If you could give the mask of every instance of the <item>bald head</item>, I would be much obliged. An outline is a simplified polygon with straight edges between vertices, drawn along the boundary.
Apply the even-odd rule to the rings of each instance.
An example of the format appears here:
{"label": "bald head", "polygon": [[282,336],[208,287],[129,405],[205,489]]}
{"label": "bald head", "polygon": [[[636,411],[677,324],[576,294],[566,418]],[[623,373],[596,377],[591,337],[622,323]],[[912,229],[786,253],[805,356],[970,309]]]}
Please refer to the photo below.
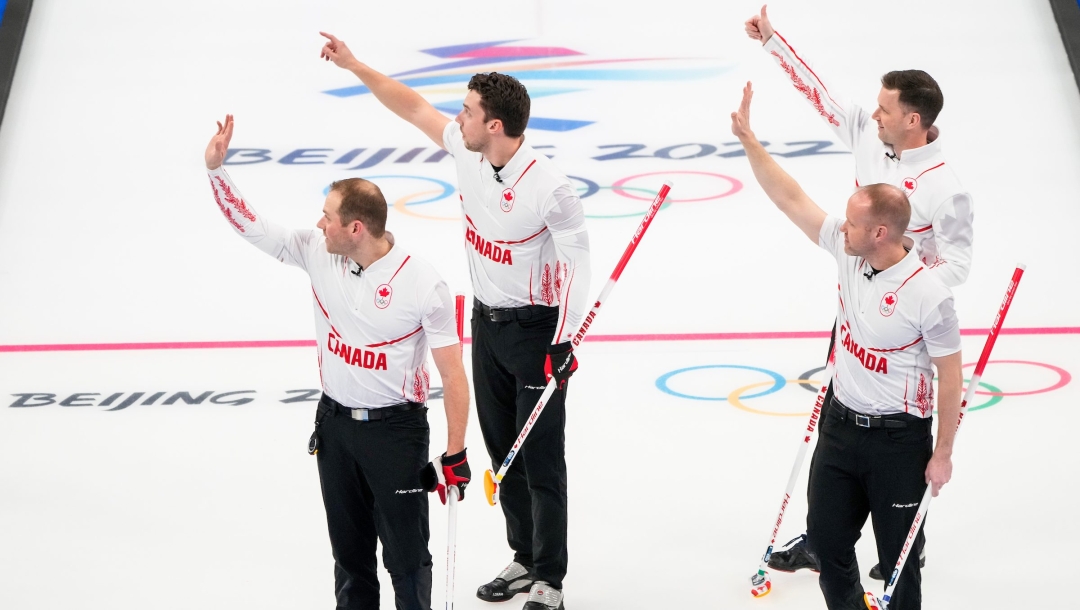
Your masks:
{"label": "bald head", "polygon": [[906,231],[910,221],[911,211],[909,200],[902,190],[892,185],[880,183],[862,187],[858,192],[862,197],[867,208],[869,221],[874,224],[883,225],[888,229],[889,242],[899,242]]}
{"label": "bald head", "polygon": [[372,237],[381,238],[385,232],[385,226],[387,215],[387,206],[385,198],[378,186],[367,180],[360,178],[350,178],[333,182],[330,188],[331,192],[336,192],[341,198],[341,202],[338,212],[343,226],[357,220],[363,223],[367,231]]}

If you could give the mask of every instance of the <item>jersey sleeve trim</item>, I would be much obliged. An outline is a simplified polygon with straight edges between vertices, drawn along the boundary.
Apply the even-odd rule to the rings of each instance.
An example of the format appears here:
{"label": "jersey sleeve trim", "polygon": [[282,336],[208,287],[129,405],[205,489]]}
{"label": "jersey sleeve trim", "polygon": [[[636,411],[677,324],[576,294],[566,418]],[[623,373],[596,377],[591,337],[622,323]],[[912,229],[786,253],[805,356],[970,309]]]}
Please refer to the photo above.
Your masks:
{"label": "jersey sleeve trim", "polygon": [[[535,233],[521,240],[513,240],[509,241],[503,240],[489,240],[494,243],[505,245],[513,245],[525,243],[538,237],[549,229],[545,226]],[[479,231],[471,218],[466,214],[465,216],[466,220],[473,229]]]}
{"label": "jersey sleeve trim", "polygon": [[921,336],[916,339],[910,343],[904,346],[896,348],[887,349],[883,349],[867,347],[866,349],[870,351],[881,353],[888,353],[892,352],[903,351],[919,343],[919,342],[923,340]]}
{"label": "jersey sleeve trim", "polygon": [[381,347],[398,343],[415,335],[424,329],[422,325],[421,326],[407,334],[401,337],[387,341],[379,343],[366,345],[366,347],[372,348]]}

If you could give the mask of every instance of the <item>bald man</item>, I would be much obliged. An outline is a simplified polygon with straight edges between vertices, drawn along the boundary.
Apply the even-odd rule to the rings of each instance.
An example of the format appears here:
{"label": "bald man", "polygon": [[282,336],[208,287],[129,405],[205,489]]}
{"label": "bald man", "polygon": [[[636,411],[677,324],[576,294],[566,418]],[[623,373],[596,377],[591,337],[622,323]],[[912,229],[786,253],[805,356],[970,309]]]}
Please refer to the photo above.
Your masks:
{"label": "bald man", "polygon": [[[868,516],[872,517],[880,565],[895,565],[927,485],[931,485],[934,496],[951,477],[953,441],[960,411],[962,378],[959,326],[950,289],[921,261],[916,250],[905,249],[904,234],[912,217],[909,199],[899,187],[881,183],[861,187],[848,199],[845,218],[829,217],[769,155],[751,132],[749,119],[752,90],[748,82],[739,111],[732,113],[732,131],[742,142],[756,179],[767,195],[804,234],[836,259],[838,274],[836,364],[827,416],[823,420],[810,474],[808,529],[820,565],[819,583],[830,610],[864,609],[863,594],[854,547]],[[921,608],[921,576],[919,562],[907,562],[889,607],[893,610]],[[938,377],[940,423],[937,445],[933,446],[934,368]]]}

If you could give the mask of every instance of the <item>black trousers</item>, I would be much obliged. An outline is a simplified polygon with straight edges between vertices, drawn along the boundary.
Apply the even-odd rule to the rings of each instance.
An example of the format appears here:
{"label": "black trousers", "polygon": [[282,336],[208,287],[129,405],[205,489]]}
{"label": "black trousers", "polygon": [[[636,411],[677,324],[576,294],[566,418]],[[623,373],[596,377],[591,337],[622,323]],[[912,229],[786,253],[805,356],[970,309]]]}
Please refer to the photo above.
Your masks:
{"label": "black trousers", "polygon": [[[926,487],[925,470],[932,453],[931,419],[902,414],[888,417],[907,422],[907,428],[861,428],[834,410],[822,423],[810,474],[808,537],[817,556],[820,570],[819,583],[830,610],[864,610],[863,593],[854,547],[869,514],[872,520],[879,562],[886,577],[898,558]],[[921,607],[921,576],[918,557],[923,541],[917,538],[910,558],[899,578],[890,605],[891,610],[913,610]],[[834,398],[828,409],[838,403]]]}
{"label": "black trousers", "polygon": [[382,540],[384,564],[392,578],[397,610],[430,610],[432,558],[428,550],[429,531],[428,498],[421,488],[419,474],[428,461],[429,435],[426,408],[393,414],[376,421],[357,421],[328,401],[325,395],[319,404],[316,418],[319,446],[317,457],[322,493],[335,565],[335,589],[338,609],[379,610],[380,590],[377,572],[376,542]]}
{"label": "black trousers", "polygon": [[[834,398],[832,380],[830,379],[824,402],[827,408],[823,408],[818,424],[819,429],[823,426],[828,415],[831,410],[828,406]],[[917,535],[917,542],[921,550],[925,542],[925,533],[926,529],[925,524],[921,527]],[[834,326],[830,335],[830,342],[827,357],[832,354],[833,349],[835,345],[836,329],[836,322],[834,322]],[[887,583],[890,574],[884,571],[890,567],[882,564],[879,568],[886,578]],[[807,532],[806,543],[808,548],[815,553],[813,544]],[[807,491],[808,498],[809,497],[812,484],[808,476]],[[811,476],[814,468],[814,457],[813,454],[811,458],[810,470]]]}
{"label": "black trousers", "polygon": [[[560,590],[567,568],[567,481],[565,457],[565,392],[556,389],[500,485],[499,498],[506,521],[508,543],[515,554],[513,560],[532,570],[536,578]],[[529,307],[532,317],[526,320],[493,322],[474,307],[472,322],[472,350],[473,380],[478,418],[493,470],[497,472],[545,388],[544,361],[558,322],[558,308]]]}

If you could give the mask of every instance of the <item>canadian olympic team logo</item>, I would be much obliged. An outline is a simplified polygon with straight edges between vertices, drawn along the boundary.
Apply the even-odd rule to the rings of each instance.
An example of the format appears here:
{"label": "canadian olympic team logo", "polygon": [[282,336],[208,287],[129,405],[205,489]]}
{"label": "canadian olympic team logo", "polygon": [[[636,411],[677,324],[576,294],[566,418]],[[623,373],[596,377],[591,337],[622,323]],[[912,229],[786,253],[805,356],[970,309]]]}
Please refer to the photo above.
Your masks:
{"label": "canadian olympic team logo", "polygon": [[916,178],[904,178],[901,184],[902,189],[907,196],[911,196],[916,189],[917,189],[918,183]]}
{"label": "canadian olympic team logo", "polygon": [[512,210],[516,197],[514,190],[511,188],[506,188],[502,193],[500,203],[500,207],[503,212],[509,212]]}
{"label": "canadian olympic team logo", "polygon": [[898,298],[895,292],[887,292],[882,298],[879,310],[882,315],[886,317],[890,317],[895,310]]}
{"label": "canadian olympic team logo", "polygon": [[389,306],[392,296],[392,287],[388,284],[383,284],[376,288],[374,302],[379,309],[384,309]]}

